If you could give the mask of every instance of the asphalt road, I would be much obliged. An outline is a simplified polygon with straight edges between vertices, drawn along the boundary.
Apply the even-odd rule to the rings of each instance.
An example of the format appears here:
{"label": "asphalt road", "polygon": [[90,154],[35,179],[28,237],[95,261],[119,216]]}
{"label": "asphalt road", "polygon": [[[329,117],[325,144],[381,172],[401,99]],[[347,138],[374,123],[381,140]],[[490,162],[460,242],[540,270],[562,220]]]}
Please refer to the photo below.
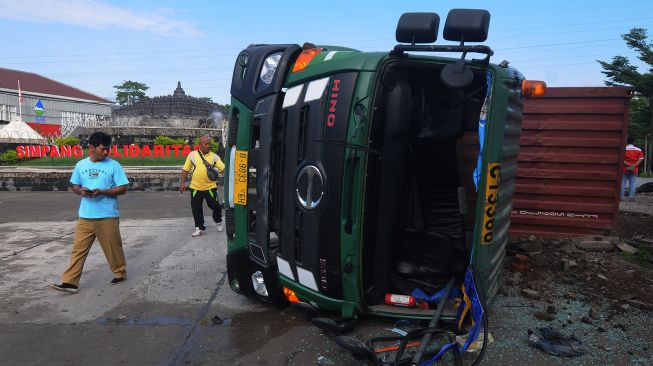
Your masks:
{"label": "asphalt road", "polygon": [[[359,365],[370,364],[355,359],[336,345],[333,339],[314,327],[299,313],[290,308],[271,308],[233,293],[226,283],[226,237],[213,226],[209,226],[206,235],[196,238],[189,236],[193,229],[188,193],[164,192],[129,192],[120,198],[121,230],[127,261],[127,281],[110,287],[111,274],[98,244],[93,247],[86,262],[78,293],[73,295],[50,290],[49,284],[57,282],[68,263],[79,198],[70,192],[0,192],[0,365]],[[593,347],[588,355],[573,360],[551,356],[528,346],[526,329],[549,325],[534,320],[531,301],[518,295],[501,295],[490,314],[490,327],[495,341],[487,350],[484,365],[583,365],[628,364],[626,350],[621,349],[608,353]],[[349,335],[364,340],[374,336],[397,335],[392,329],[410,330],[411,325],[388,319],[364,318]],[[468,354],[464,363],[468,366],[477,354]],[[569,327],[585,327],[579,320]],[[210,222],[207,208],[205,221]]]}
{"label": "asphalt road", "polygon": [[[197,364],[220,365],[259,365],[360,364],[331,342],[328,349],[324,348],[325,336],[291,309],[270,308],[233,293],[226,283],[226,237],[211,224],[204,235],[195,239],[190,236],[194,226],[190,210],[189,193],[168,192],[130,192],[120,197],[121,229],[127,262],[127,281],[115,286],[107,284],[112,277],[99,246],[94,245],[85,264],[79,292],[73,295],[50,290],[49,284],[59,282],[59,276],[67,267],[80,197],[70,192],[0,192],[0,365],[117,365],[180,365]],[[205,222],[211,223],[210,210],[205,207]]]}
{"label": "asphalt road", "polygon": [[[0,223],[39,221],[63,221],[76,220],[79,204],[81,197],[72,192],[0,192]],[[119,203],[122,219],[142,219],[179,218],[191,216],[190,203],[190,195],[187,190],[183,195],[176,191],[162,191],[160,192],[131,192],[119,197]]]}

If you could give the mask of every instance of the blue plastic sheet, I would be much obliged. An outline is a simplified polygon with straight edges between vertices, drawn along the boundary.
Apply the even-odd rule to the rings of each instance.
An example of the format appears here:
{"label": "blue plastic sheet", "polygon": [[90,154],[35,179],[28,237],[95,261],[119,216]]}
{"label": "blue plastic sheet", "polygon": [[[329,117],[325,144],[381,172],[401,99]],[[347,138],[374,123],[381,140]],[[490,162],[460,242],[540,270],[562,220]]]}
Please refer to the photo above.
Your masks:
{"label": "blue plastic sheet", "polygon": [[[414,289],[411,294],[415,299],[426,301],[430,303],[437,303],[444,295],[445,289],[446,291],[446,286],[440,290],[432,295],[428,296],[425,292],[418,288]],[[462,297],[462,292],[457,288],[452,288],[448,298],[458,298]]]}
{"label": "blue plastic sheet", "polygon": [[488,71],[486,74],[487,90],[485,98],[482,106],[481,111],[479,118],[478,130],[479,146],[479,150],[476,167],[473,173],[473,179],[477,191],[478,189],[478,184],[482,169],[482,163],[484,151],[484,145],[486,126],[488,122],[487,116],[491,99],[492,85],[492,74]]}

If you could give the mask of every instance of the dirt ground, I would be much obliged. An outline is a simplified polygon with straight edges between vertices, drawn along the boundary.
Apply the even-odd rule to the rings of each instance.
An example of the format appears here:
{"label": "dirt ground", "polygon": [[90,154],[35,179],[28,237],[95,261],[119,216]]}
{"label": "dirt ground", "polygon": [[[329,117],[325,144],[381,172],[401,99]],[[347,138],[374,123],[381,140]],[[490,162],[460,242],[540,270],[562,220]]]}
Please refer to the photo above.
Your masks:
{"label": "dirt ground", "polygon": [[[516,364],[513,359],[503,357],[500,351],[520,343],[509,331],[523,332],[527,328],[550,327],[581,339],[587,349],[587,355],[577,358],[563,358],[546,355],[546,359],[542,358],[542,351],[531,348],[524,355],[536,356],[537,360],[530,363],[557,365],[649,365],[653,364],[653,259],[653,194],[639,194],[635,202],[622,202],[615,231],[611,237],[596,237],[569,239],[557,239],[532,237],[518,238],[511,241],[504,274],[504,284],[493,306],[494,319],[512,316],[524,318],[504,327],[494,327],[496,343],[487,358],[490,364]],[[513,269],[514,255],[520,253],[527,256],[528,269],[523,273]],[[627,244],[637,253],[629,253],[618,248],[617,244]]]}
{"label": "dirt ground", "polygon": [[[525,281],[532,290],[548,289],[555,283],[560,282],[573,286],[576,293],[585,296],[591,302],[603,303],[607,300],[623,301],[636,299],[649,305],[653,303],[653,278],[650,273],[653,262],[636,260],[640,256],[629,255],[616,248],[605,251],[586,251],[575,245],[580,240],[537,238],[530,241],[520,243],[529,257],[529,265],[532,270],[525,273],[515,274],[508,265],[513,261],[508,260],[506,286]],[[653,230],[653,216],[635,214],[624,213],[620,214],[620,225],[629,226],[639,225],[644,221],[651,222],[640,232]],[[643,252],[653,249],[653,242],[649,243],[629,240],[630,245]],[[653,239],[653,235],[635,234],[631,236]],[[571,261],[572,265],[565,270],[564,261]],[[543,296],[548,294],[545,290]]]}

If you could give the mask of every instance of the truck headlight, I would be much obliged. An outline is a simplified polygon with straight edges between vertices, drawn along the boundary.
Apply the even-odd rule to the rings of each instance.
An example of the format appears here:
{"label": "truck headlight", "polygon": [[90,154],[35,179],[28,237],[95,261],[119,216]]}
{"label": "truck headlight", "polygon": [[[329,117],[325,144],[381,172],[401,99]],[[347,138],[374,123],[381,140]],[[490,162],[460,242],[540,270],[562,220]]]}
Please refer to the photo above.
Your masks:
{"label": "truck headlight", "polygon": [[271,82],[276,72],[278,64],[283,53],[279,52],[271,55],[266,58],[263,64],[260,75],[260,79],[265,83],[269,85]]}
{"label": "truck headlight", "polygon": [[253,288],[257,294],[262,295],[260,296],[268,297],[268,292],[265,284],[263,275],[262,275],[261,271],[256,271],[251,275]]}

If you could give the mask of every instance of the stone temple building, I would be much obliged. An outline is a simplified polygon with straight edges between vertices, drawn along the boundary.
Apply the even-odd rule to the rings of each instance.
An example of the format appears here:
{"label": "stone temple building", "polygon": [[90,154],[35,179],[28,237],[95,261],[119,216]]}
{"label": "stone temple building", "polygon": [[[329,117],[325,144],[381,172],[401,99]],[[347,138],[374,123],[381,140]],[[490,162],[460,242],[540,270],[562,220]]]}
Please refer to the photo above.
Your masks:
{"label": "stone temple building", "polygon": [[228,112],[218,104],[199,98],[186,95],[179,81],[172,95],[154,97],[116,109],[112,112],[113,125],[130,126],[148,126],[182,128],[212,128],[221,129]]}
{"label": "stone temple building", "polygon": [[71,132],[71,135],[81,137],[82,141],[94,132],[99,131],[105,132],[113,136],[115,144],[152,144],[156,136],[165,136],[173,138],[183,138],[189,143],[199,136],[206,135],[213,137],[221,147],[224,143],[223,138],[226,126],[225,119],[228,115],[228,111],[218,104],[210,102],[205,99],[187,96],[179,81],[177,87],[171,95],[148,98],[139,102],[113,109],[111,121],[93,125],[80,126]]}

